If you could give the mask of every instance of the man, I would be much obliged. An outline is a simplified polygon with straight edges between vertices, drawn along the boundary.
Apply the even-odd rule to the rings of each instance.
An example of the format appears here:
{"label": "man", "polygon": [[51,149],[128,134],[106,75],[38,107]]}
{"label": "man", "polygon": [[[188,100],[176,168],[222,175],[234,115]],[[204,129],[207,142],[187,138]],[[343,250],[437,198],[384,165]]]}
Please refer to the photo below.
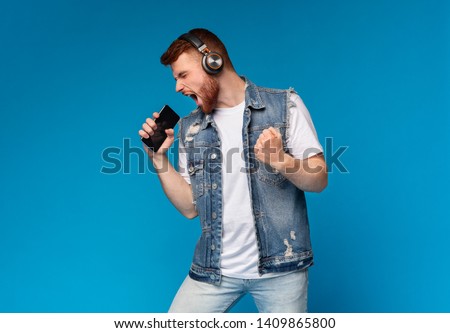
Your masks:
{"label": "man", "polygon": [[[196,247],[190,271],[172,303],[169,312],[226,312],[246,293],[251,294],[260,312],[307,312],[307,270],[313,261],[304,191],[321,192],[327,185],[326,165],[311,118],[300,97],[292,90],[277,90],[258,87],[245,77],[241,77],[236,73],[223,43],[212,33],[204,29],[194,29],[175,40],[161,57],[162,64],[169,65],[176,82],[176,91],[192,98],[197,105],[197,109],[179,122],[179,173],[168,162],[166,152],[174,141],[174,129],[165,130],[168,136],[157,153],[145,148],[157,172],[165,193],[176,208],[187,218],[200,217],[202,233]],[[147,119],[139,133],[144,139],[152,136],[156,128],[155,120]]]}

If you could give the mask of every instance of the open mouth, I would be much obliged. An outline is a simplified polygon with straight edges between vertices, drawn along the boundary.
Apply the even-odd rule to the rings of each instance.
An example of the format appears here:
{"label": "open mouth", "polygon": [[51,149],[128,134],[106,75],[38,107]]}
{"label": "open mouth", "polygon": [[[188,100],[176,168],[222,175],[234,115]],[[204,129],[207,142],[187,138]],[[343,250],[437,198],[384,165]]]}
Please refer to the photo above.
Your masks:
{"label": "open mouth", "polygon": [[196,104],[198,104],[198,98],[195,94],[192,94],[188,95],[188,96],[193,99]]}

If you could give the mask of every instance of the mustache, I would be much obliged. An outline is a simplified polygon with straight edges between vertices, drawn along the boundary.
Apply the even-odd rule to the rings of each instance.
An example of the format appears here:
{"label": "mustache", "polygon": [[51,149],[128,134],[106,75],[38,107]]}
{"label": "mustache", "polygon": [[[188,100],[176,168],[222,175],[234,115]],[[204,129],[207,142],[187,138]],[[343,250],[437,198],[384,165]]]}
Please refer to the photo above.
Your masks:
{"label": "mustache", "polygon": [[197,96],[197,97],[204,98],[204,96],[190,87],[190,86],[185,84],[184,87],[186,87],[190,93],[191,94],[186,94],[184,95],[189,95],[193,94]]}

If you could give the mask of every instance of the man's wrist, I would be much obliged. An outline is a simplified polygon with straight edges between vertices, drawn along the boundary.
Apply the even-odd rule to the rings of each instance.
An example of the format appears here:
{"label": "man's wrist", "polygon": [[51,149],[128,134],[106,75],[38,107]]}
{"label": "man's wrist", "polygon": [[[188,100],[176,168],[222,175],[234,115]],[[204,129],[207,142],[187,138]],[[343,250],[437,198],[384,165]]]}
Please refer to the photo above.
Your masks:
{"label": "man's wrist", "polygon": [[152,163],[156,171],[162,170],[167,165],[168,159],[166,153],[154,153],[152,157],[151,158]]}
{"label": "man's wrist", "polygon": [[293,160],[292,156],[289,155],[284,152],[282,152],[277,160],[271,163],[270,164],[271,167],[279,172],[285,173],[285,171],[292,163],[293,165]]}

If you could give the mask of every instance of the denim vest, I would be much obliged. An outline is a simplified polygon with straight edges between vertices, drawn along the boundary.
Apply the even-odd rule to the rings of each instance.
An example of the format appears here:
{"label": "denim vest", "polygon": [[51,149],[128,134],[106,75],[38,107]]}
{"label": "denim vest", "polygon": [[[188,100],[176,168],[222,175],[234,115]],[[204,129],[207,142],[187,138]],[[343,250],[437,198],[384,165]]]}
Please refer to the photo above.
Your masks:
{"label": "denim vest", "polygon": [[[304,193],[279,173],[255,158],[253,149],[258,138],[262,131],[271,126],[278,129],[282,135],[286,153],[286,135],[289,124],[290,93],[294,90],[277,90],[258,87],[243,77],[247,84],[245,95],[245,106],[242,133],[246,170],[249,187],[259,253],[258,270],[260,274],[301,270],[310,266],[313,262],[306,203]],[[222,164],[221,143],[216,126],[211,115],[206,115],[198,108],[179,122],[179,137],[186,149],[188,170],[191,182],[194,200],[200,220],[202,232],[194,253],[193,260],[189,273],[190,277],[198,281],[219,285],[221,280],[220,259],[221,260],[223,207],[222,198]]]}

